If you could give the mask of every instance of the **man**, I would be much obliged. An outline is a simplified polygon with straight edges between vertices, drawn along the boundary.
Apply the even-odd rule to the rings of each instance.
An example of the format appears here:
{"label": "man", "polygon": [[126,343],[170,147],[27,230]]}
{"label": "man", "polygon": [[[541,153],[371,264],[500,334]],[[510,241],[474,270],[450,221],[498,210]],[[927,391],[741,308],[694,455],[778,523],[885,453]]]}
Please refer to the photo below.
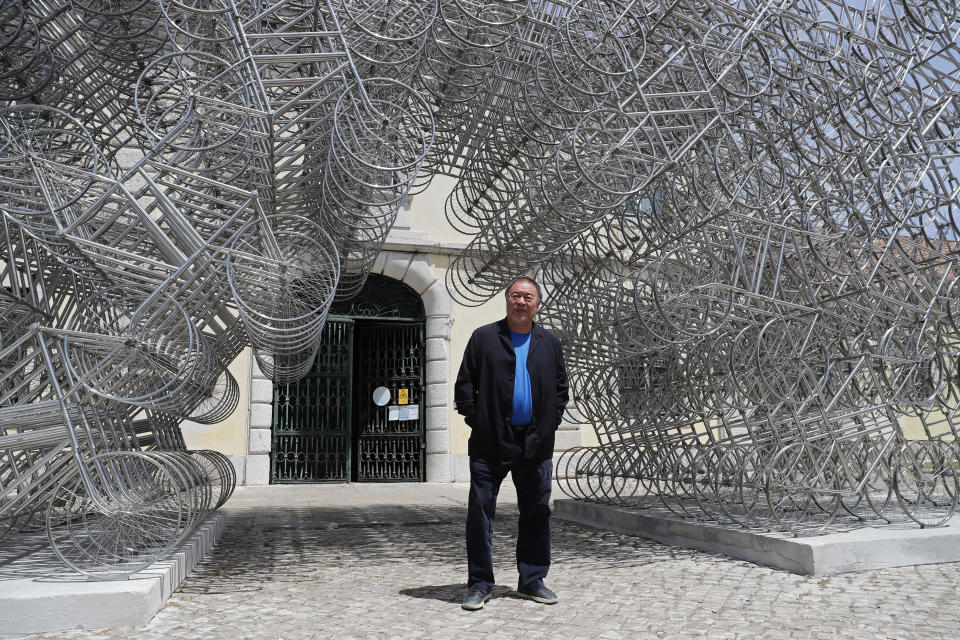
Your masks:
{"label": "man", "polygon": [[518,496],[519,524],[516,555],[519,578],[517,595],[545,604],[556,604],[557,596],[544,586],[543,580],[550,568],[551,538],[549,521],[555,433],[568,400],[568,382],[559,340],[551,333],[533,322],[540,300],[540,287],[532,278],[522,277],[512,282],[506,292],[506,319],[475,329],[466,347],[455,387],[455,405],[472,429],[468,444],[471,478],[466,529],[469,591],[461,606],[468,610],[481,609],[489,598],[494,582],[492,547],[495,507],[500,486],[507,473],[511,472]]}

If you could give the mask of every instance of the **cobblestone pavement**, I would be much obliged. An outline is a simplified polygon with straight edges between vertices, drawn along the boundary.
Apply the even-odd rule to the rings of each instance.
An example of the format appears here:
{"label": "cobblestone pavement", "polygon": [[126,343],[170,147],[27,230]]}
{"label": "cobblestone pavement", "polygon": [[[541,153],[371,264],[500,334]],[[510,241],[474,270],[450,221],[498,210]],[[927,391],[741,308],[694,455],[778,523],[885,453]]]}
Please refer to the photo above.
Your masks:
{"label": "cobblestone pavement", "polygon": [[803,577],[707,553],[673,548],[639,538],[603,532],[554,519],[554,564],[546,582],[560,597],[559,605],[545,606],[510,596],[517,575],[512,556],[516,531],[516,506],[509,487],[502,491],[495,542],[498,585],[483,611],[465,612],[458,606],[465,591],[464,527],[466,487],[459,485],[317,485],[244,488],[227,504],[231,523],[222,541],[145,629],[122,628],[37,635],[29,638],[257,639],[356,638],[438,639],[521,638],[617,639],[622,638],[960,638],[960,563],[879,570],[824,578]]}

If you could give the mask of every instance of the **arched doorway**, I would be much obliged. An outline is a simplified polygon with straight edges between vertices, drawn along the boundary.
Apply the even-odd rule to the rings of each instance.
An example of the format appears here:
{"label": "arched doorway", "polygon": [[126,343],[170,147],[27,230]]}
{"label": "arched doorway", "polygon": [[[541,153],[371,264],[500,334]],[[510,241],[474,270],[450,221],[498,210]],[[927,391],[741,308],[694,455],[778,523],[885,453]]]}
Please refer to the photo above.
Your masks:
{"label": "arched doorway", "polygon": [[[343,481],[423,481],[425,476],[425,440],[424,436],[425,394],[424,374],[425,354],[425,311],[420,297],[410,286],[386,276],[371,274],[361,292],[349,301],[335,303],[331,309],[322,342],[311,373],[299,382],[274,385],[271,433],[270,483],[293,483]],[[374,389],[383,386],[391,391],[388,403],[380,407],[373,400]]]}

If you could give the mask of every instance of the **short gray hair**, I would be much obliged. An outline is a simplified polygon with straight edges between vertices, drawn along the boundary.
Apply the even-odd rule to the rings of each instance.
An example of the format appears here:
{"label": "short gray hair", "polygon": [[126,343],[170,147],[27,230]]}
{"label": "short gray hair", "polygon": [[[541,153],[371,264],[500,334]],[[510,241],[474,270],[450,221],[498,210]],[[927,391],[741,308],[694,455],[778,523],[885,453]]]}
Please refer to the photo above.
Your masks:
{"label": "short gray hair", "polygon": [[537,299],[538,305],[542,300],[542,292],[540,286],[533,278],[526,276],[520,276],[511,281],[505,290],[505,298],[509,299],[509,293],[511,288],[518,282],[528,282],[534,285],[537,292]]}

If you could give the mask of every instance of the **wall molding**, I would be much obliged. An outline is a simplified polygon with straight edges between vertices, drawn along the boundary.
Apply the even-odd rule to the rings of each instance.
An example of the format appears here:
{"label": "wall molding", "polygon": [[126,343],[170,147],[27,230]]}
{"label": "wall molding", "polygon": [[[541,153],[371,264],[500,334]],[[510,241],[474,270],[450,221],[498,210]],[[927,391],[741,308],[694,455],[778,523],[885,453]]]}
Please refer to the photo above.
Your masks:
{"label": "wall molding", "polygon": [[[426,317],[425,378],[426,401],[425,405],[426,477],[427,482],[454,482],[453,458],[450,448],[450,422],[449,371],[450,331],[452,323],[452,301],[442,280],[437,278],[430,267],[427,254],[415,251],[388,251],[380,253],[371,271],[407,284],[421,296]],[[247,485],[269,485],[273,385],[272,381],[264,375],[253,358],[250,394],[251,403],[248,436],[248,451],[245,457],[243,479]]]}

